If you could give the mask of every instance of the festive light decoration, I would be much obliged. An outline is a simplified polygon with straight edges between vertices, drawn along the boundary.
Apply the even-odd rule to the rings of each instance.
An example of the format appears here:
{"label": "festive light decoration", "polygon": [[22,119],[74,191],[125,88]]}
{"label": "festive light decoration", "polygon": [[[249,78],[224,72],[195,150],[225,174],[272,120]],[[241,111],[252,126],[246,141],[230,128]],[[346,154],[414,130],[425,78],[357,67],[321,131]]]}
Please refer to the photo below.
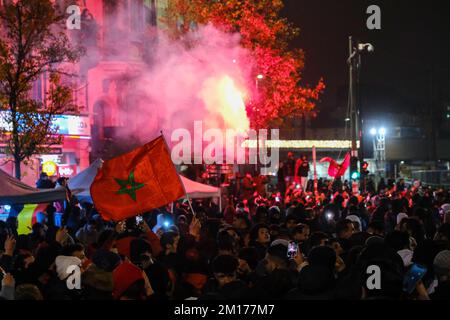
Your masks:
{"label": "festive light decoration", "polygon": [[[314,146],[319,149],[347,149],[351,148],[351,140],[267,140],[265,144],[266,148],[292,149],[309,149]],[[257,140],[247,140],[243,142],[242,147],[253,148],[257,148]],[[357,141],[357,146],[359,149],[360,142],[361,141]]]}

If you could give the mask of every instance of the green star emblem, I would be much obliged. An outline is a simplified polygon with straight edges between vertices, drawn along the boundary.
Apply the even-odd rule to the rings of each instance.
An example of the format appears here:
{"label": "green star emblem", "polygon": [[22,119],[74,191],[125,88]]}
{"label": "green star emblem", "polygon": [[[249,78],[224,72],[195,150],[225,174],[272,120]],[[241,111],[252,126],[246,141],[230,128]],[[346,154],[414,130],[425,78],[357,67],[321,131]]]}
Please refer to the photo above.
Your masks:
{"label": "green star emblem", "polygon": [[134,171],[131,171],[127,180],[123,180],[115,178],[115,181],[119,184],[121,188],[117,191],[117,194],[128,194],[135,202],[136,200],[136,191],[142,188],[146,185],[135,181],[134,175]]}

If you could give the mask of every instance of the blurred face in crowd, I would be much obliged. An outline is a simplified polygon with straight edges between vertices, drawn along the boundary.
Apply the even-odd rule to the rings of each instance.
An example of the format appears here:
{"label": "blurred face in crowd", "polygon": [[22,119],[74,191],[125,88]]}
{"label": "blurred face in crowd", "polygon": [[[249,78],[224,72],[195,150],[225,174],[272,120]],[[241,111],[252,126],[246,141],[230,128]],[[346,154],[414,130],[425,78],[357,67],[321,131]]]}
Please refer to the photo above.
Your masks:
{"label": "blurred face in crowd", "polygon": [[86,258],[84,250],[80,250],[78,251],[74,251],[72,254],[72,256],[79,258],[82,261],[84,261],[85,257]]}
{"label": "blurred face in crowd", "polygon": [[269,273],[277,269],[283,268],[283,264],[280,260],[279,258],[272,256],[271,255],[267,253],[264,260],[265,262],[265,268]]}
{"label": "blurred face in crowd", "polygon": [[231,236],[237,241],[239,242],[240,238],[238,234],[234,231],[236,230],[230,229],[226,231],[228,232],[227,233]]}
{"label": "blurred face in crowd", "polygon": [[344,250],[343,249],[339,242],[337,241],[333,241],[329,246],[335,251],[338,256],[342,254]]}
{"label": "blurred face in crowd", "polygon": [[341,233],[340,237],[344,239],[349,239],[355,231],[353,223],[349,222],[348,224],[347,222],[347,228]]}
{"label": "blurred face in crowd", "polygon": [[179,241],[180,237],[179,235],[178,235],[174,237],[173,242],[172,244],[168,244],[166,245],[166,249],[168,252],[169,253],[176,253],[177,251]]}
{"label": "blurred face in crowd", "polygon": [[45,237],[46,234],[44,226],[43,226],[39,228],[38,231],[38,235],[41,237]]}
{"label": "blurred face in crowd", "polygon": [[308,240],[310,235],[310,231],[309,227],[304,227],[301,233],[299,233],[297,232],[294,236],[294,240],[295,240],[299,242],[303,242]]}
{"label": "blurred face in crowd", "polygon": [[258,235],[257,242],[261,243],[262,244],[266,244],[270,242],[270,234],[268,229],[266,228],[260,228],[258,231]]}
{"label": "blurred face in crowd", "polygon": [[297,221],[294,219],[290,219],[286,221],[286,228],[290,229],[294,228],[297,224]]}
{"label": "blurred face in crowd", "polygon": [[220,287],[222,287],[227,284],[236,280],[237,278],[236,273],[230,274],[219,273],[215,273],[214,275],[219,284]]}
{"label": "blurred face in crowd", "polygon": [[242,275],[244,275],[250,273],[252,271],[249,265],[246,260],[242,259],[237,260],[239,261],[238,273]]}
{"label": "blurred face in crowd", "polygon": [[237,229],[246,229],[247,227],[246,223],[244,219],[240,217],[235,217],[233,223],[233,227]]}

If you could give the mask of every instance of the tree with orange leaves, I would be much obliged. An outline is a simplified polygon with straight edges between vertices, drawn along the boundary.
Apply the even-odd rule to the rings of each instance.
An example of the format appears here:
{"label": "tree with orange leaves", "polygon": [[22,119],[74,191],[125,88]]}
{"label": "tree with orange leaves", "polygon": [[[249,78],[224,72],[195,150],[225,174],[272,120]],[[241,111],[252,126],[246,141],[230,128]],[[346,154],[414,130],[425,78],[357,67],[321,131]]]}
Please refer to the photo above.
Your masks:
{"label": "tree with orange leaves", "polygon": [[[169,34],[175,39],[190,31],[198,25],[210,23],[220,30],[227,32],[238,32],[241,36],[241,45],[250,50],[254,60],[254,78],[262,74],[262,79],[256,81],[258,95],[247,104],[247,112],[249,116],[252,128],[273,127],[279,127],[288,120],[299,116],[313,109],[325,87],[324,83],[321,78],[315,87],[305,87],[301,85],[302,73],[304,66],[304,52],[300,49],[292,50],[288,48],[289,41],[299,35],[299,30],[284,18],[279,16],[284,3],[280,0],[225,0],[221,1],[201,0],[169,0],[166,16]],[[251,87],[256,85],[252,82]]]}

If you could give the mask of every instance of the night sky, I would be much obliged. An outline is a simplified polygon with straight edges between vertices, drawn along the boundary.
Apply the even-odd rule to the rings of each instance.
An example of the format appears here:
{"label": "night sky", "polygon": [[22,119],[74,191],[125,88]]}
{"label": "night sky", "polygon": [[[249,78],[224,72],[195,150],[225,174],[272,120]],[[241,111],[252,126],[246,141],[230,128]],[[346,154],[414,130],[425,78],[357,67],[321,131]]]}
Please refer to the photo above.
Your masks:
{"label": "night sky", "polygon": [[[285,0],[284,16],[301,28],[300,35],[291,45],[306,50],[306,68],[304,72],[304,83],[314,84],[323,75],[328,88],[317,108],[321,111],[321,124],[327,125],[345,117],[348,87],[348,68],[346,62],[348,55],[348,39],[350,35],[363,42],[371,42],[375,47],[375,52],[363,57],[361,77],[362,93],[362,106],[366,115],[372,117],[382,117],[379,111],[404,111],[416,114],[426,113],[429,108],[432,97],[435,105],[441,107],[446,103],[450,104],[450,12],[448,0],[417,1],[397,0],[372,1],[356,0]],[[382,30],[367,30],[366,23],[368,16],[365,11],[370,4],[380,5],[382,12]],[[335,114],[328,116],[332,110],[343,110],[342,114]]]}

